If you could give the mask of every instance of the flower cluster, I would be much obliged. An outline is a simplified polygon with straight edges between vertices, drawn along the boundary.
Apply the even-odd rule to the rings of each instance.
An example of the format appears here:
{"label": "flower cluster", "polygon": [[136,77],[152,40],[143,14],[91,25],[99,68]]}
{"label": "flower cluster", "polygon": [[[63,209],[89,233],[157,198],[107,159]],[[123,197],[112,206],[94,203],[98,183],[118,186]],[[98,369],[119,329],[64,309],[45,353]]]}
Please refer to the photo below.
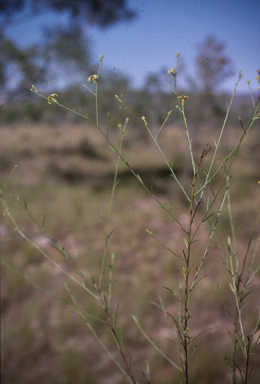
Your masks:
{"label": "flower cluster", "polygon": [[168,74],[172,74],[174,76],[178,75],[177,74],[177,72],[175,68],[172,68],[168,70],[167,73]]}
{"label": "flower cluster", "polygon": [[89,82],[93,81],[94,85],[95,83],[95,86],[98,80],[98,75],[96,74],[89,76],[87,80]]}
{"label": "flower cluster", "polygon": [[47,99],[49,104],[51,104],[51,102],[53,102],[57,103],[57,100],[54,98],[59,96],[58,95],[54,93],[53,93],[49,95]]}

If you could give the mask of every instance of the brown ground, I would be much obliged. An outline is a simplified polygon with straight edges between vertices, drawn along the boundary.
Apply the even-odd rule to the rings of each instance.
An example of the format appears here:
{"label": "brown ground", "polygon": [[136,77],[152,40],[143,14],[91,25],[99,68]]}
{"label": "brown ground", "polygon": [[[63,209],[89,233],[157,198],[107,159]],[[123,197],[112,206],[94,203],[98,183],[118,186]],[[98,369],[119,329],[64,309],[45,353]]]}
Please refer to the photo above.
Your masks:
{"label": "brown ground", "polygon": [[[8,186],[14,195],[27,202],[28,210],[41,224],[45,214],[45,229],[54,241],[64,247],[75,264],[79,266],[87,278],[98,280],[101,256],[104,248],[105,224],[100,217],[107,218],[109,201],[107,197],[112,187],[115,157],[101,136],[92,127],[68,126],[57,128],[42,126],[21,126],[0,129],[0,163],[1,179],[5,181],[15,164],[19,165],[9,179]],[[141,372],[145,370],[145,361],[149,360],[153,384],[167,384],[176,381],[179,373],[155,351],[140,333],[130,315],[135,314],[146,331],[167,355],[180,364],[178,349],[173,341],[176,335],[174,328],[170,331],[162,311],[151,302],[159,303],[158,294],[162,297],[167,312],[178,317],[178,302],[163,286],[177,292],[183,264],[147,234],[146,229],[150,230],[161,242],[181,255],[184,248],[183,233],[176,224],[140,186],[122,163],[111,224],[112,234],[108,244],[108,258],[114,251],[115,257],[111,310],[114,311],[118,304],[117,331],[121,333],[127,358],[132,360],[132,366],[140,383],[144,382]],[[2,383],[81,384],[119,384],[127,382],[92,335],[76,311],[31,286],[22,277],[2,266],[2,341]],[[215,327],[198,338],[198,346],[191,364],[192,382],[215,384],[229,382],[228,371],[223,357],[230,357],[230,339],[227,333],[234,327],[225,306],[234,314],[234,298],[229,288],[229,275],[214,239],[202,271],[207,277],[195,288],[191,301],[190,334],[194,336],[208,328]],[[82,288],[70,281],[35,249],[19,238],[7,216],[2,216],[0,225],[2,258],[4,262],[26,273],[32,281],[60,298],[69,298],[63,283],[67,284],[84,310],[104,319],[103,311]],[[236,247],[241,260],[246,251],[259,199],[260,132],[257,123],[246,138],[232,171],[231,200],[237,235]],[[162,159],[151,140],[141,141],[134,129],[128,128],[124,156],[149,187],[153,184],[155,195],[167,207],[170,203],[172,211],[185,227],[189,221],[189,207],[173,179],[168,174]],[[159,140],[167,159],[186,188],[190,191],[190,172],[185,158],[188,154],[181,130],[178,126],[165,128]],[[39,235],[39,230],[5,191],[4,195],[22,231],[74,276],[78,278],[72,266],[52,247],[47,239]],[[245,329],[249,334],[254,329],[259,303],[259,272],[253,281],[256,285],[246,300],[244,313]],[[199,232],[193,247],[194,273],[204,251],[208,236],[208,228],[206,222]],[[217,166],[241,136],[241,129],[230,127],[224,135]],[[203,127],[196,137],[197,159],[206,143],[213,145],[218,133]],[[107,327],[92,320],[93,327],[115,356],[120,357]],[[231,234],[226,207],[220,222],[219,233],[225,254],[227,237]],[[250,383],[256,384],[260,373],[260,366],[255,366]],[[251,257],[260,232],[258,223],[253,237]],[[259,348],[252,357],[252,365],[260,360]],[[221,179],[217,176],[211,186],[215,192]],[[206,170],[212,155],[211,150],[204,164]],[[118,132],[111,135],[112,142],[118,142]],[[107,284],[108,260],[104,280],[104,292]],[[259,250],[256,254],[255,265],[260,265]]]}

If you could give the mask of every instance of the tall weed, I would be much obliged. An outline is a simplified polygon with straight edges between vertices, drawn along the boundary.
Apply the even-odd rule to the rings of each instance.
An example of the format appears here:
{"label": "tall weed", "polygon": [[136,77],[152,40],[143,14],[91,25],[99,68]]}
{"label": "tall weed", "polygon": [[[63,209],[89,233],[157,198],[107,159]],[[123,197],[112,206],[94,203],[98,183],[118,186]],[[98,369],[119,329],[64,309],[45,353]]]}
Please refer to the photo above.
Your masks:
{"label": "tall weed", "polygon": [[[189,98],[185,95],[179,95],[176,82],[178,53],[175,67],[167,72],[173,77],[174,91],[189,155],[188,166],[191,170],[183,180],[175,173],[174,166],[167,157],[158,140],[172,111],[167,112],[163,123],[156,133],[150,129],[148,119],[144,116],[135,116],[128,108],[122,96],[114,95],[120,107],[127,111],[130,117],[135,119],[150,137],[155,149],[159,152],[167,168],[172,181],[178,188],[187,206],[186,216],[179,215],[174,206],[164,201],[154,190],[153,185],[147,185],[124,155],[123,145],[129,118],[122,124],[117,124],[121,137],[119,145],[114,144],[110,134],[110,113],[105,131],[99,124],[98,97],[98,87],[103,56],[101,55],[98,73],[90,76],[88,81],[94,84],[94,91],[90,86],[86,86],[95,99],[95,118],[91,117],[91,110],[86,115],[72,111],[92,123],[117,157],[107,217],[102,219],[105,223],[104,245],[98,274],[86,273],[72,259],[65,249],[55,242],[45,230],[44,221],[38,222],[32,215],[27,207],[8,187],[9,178],[2,185],[1,199],[4,209],[4,215],[11,220],[16,234],[22,238],[66,278],[65,287],[67,294],[66,300],[53,293],[50,289],[44,287],[18,268],[11,267],[4,255],[2,264],[24,278],[35,287],[76,310],[83,320],[90,332],[128,382],[135,384],[140,383],[154,383],[152,374],[158,367],[150,367],[148,357],[144,363],[142,376],[136,368],[124,340],[123,324],[120,324],[120,304],[114,301],[114,279],[120,279],[120,275],[115,277],[115,252],[110,252],[108,248],[109,241],[113,234],[111,227],[111,219],[115,203],[115,194],[119,179],[118,174],[121,161],[147,193],[169,217],[169,225],[174,232],[177,225],[183,238],[182,246],[170,247],[154,232],[146,228],[147,235],[161,246],[162,252],[169,252],[172,257],[172,264],[177,266],[180,273],[178,280],[174,278],[170,286],[160,281],[165,290],[153,304],[164,315],[171,347],[164,349],[159,342],[155,341],[136,314],[132,314],[132,319],[140,333],[171,369],[171,378],[186,384],[194,382],[194,365],[199,341],[215,328],[210,326],[199,330],[192,322],[194,309],[193,304],[198,302],[199,290],[205,279],[212,280],[204,271],[204,267],[210,256],[212,247],[218,247],[229,275],[229,284],[233,297],[235,312],[230,308],[226,308],[233,325],[227,324],[227,333],[230,337],[230,356],[224,356],[229,374],[231,383],[250,383],[253,373],[252,357],[259,345],[259,337],[260,317],[252,320],[247,307],[248,298],[259,275],[259,256],[257,256],[259,240],[255,241],[260,202],[255,209],[255,215],[245,253],[241,256],[237,241],[236,229],[233,218],[231,205],[232,167],[246,136],[259,116],[257,112],[260,96],[253,104],[251,117],[245,125],[240,118],[241,133],[236,145],[227,152],[224,157],[220,153],[229,114],[238,85],[242,77],[240,73],[228,107],[224,121],[216,139],[212,139],[210,143],[204,141],[203,137],[197,137],[196,141],[201,143],[200,154],[195,153],[186,118],[185,109]],[[58,258],[49,254],[36,242],[25,234],[22,226],[15,220],[16,202],[37,227],[40,234],[71,267],[66,269]],[[225,205],[228,209],[229,224],[228,237],[219,230],[219,224]],[[45,98],[33,85],[31,91],[47,100],[48,104],[54,104],[71,111],[69,108],[58,102],[58,95],[54,93]],[[203,252],[198,255],[196,250],[201,234],[201,229],[206,226],[208,230]],[[71,285],[82,290],[89,299],[89,306],[83,305]],[[117,351],[103,338],[106,331],[111,335]],[[10,209],[5,196],[12,197],[14,202]],[[207,356],[207,345],[202,354]],[[145,291],[145,282],[141,288]],[[217,354],[223,354],[222,349]]]}

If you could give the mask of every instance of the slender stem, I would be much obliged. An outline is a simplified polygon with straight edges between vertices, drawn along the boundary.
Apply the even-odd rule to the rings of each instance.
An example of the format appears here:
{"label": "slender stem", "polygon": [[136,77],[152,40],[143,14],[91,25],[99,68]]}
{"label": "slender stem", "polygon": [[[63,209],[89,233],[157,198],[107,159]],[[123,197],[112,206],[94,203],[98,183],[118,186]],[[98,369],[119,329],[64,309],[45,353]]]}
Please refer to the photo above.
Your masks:
{"label": "slender stem", "polygon": [[109,210],[107,223],[106,227],[105,244],[104,250],[102,258],[101,270],[99,278],[99,286],[98,284],[99,289],[101,289],[102,281],[104,273],[107,250],[108,242],[110,235],[110,227],[112,211],[113,207],[114,195],[117,184],[117,179],[119,167],[121,156],[122,148],[125,132],[126,125],[123,130],[121,132],[121,137],[120,144],[118,152],[118,155],[114,177],[112,189],[109,206]]}
{"label": "slender stem", "polygon": [[184,372],[186,384],[190,383],[189,382],[188,359],[188,345],[190,339],[188,335],[188,324],[190,316],[189,311],[189,297],[190,293],[189,284],[190,262],[191,256],[192,234],[193,214],[193,209],[195,190],[195,186],[197,177],[197,173],[195,171],[194,178],[192,184],[192,189],[191,194],[189,214],[189,226],[187,242],[186,270],[184,274],[185,280],[185,291],[184,314],[184,325],[183,329],[184,333]]}

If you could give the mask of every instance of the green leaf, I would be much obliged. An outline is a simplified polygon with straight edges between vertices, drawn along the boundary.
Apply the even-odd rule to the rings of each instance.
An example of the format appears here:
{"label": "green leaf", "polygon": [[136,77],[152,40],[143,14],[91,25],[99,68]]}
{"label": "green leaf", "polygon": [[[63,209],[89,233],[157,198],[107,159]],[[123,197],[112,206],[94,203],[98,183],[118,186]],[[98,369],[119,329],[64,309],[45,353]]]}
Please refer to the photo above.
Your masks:
{"label": "green leaf", "polygon": [[115,311],[114,310],[113,317],[113,322],[112,323],[114,328],[116,325],[116,319],[118,311],[119,305],[121,304],[118,304]]}

